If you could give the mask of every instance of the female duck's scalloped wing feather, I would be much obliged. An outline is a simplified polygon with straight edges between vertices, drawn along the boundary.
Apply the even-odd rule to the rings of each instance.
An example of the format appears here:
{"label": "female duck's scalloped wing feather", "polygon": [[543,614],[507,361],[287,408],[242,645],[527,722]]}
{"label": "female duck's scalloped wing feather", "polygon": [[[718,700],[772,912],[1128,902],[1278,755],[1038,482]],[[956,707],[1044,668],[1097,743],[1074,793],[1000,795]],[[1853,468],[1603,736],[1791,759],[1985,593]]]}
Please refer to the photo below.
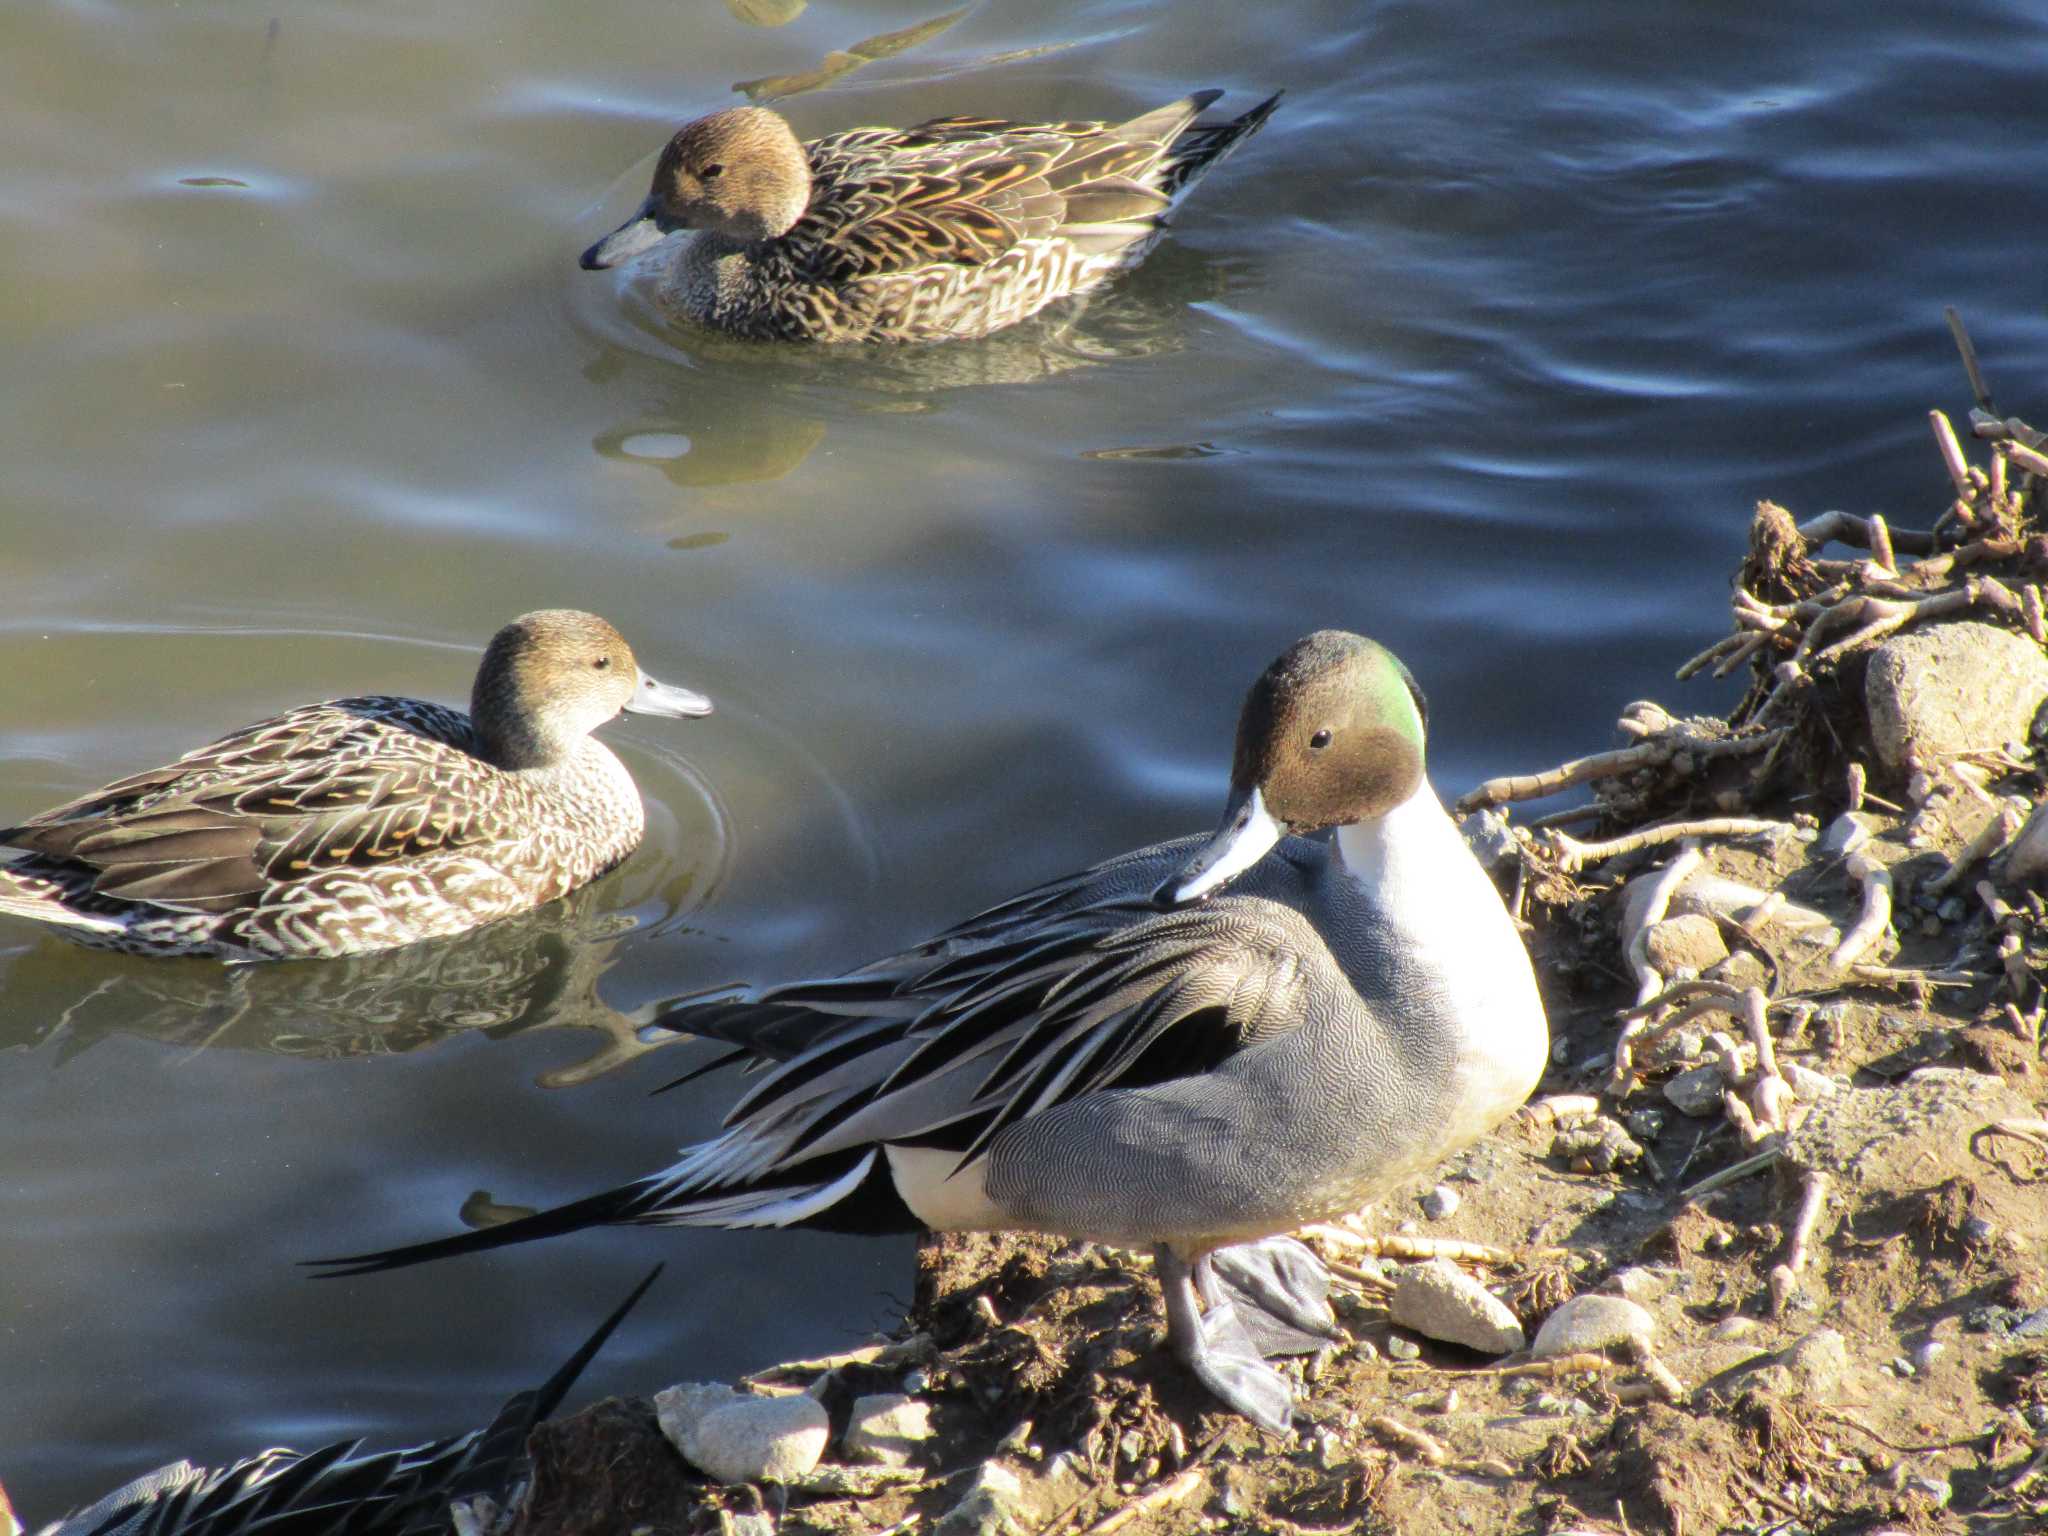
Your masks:
{"label": "female duck's scalloped wing feather", "polygon": [[1026,317],[1053,300],[1088,290],[1135,264],[1158,236],[1173,205],[1200,175],[1271,116],[1278,95],[1230,122],[1197,127],[1193,120],[1222,93],[1205,90],[1124,123],[1076,122],[1033,124],[978,117],[940,118],[905,129],[862,128],[824,137],[806,145],[814,184],[811,204],[796,225],[755,260],[752,277],[759,317],[734,329],[795,338],[918,340],[976,336]]}
{"label": "female duck's scalloped wing feather", "polygon": [[471,721],[460,711],[416,700],[370,695],[300,707],[1,831],[0,842],[30,855],[0,868],[0,909],[66,925],[80,938],[145,952],[340,953],[388,946],[467,927],[456,898],[435,889],[428,866],[459,850],[490,843],[494,862],[518,864],[521,845],[529,846],[535,902],[560,894],[543,845],[531,835],[533,798],[495,766],[473,755]]}

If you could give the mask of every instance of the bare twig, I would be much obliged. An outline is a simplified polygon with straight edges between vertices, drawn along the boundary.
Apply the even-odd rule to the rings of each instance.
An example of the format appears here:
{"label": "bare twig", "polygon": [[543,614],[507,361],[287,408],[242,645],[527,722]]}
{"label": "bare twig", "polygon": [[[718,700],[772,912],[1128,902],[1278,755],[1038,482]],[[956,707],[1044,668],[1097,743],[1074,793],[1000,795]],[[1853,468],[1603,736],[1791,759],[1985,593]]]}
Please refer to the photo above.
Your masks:
{"label": "bare twig", "polygon": [[1186,1500],[1202,1486],[1206,1475],[1202,1467],[1196,1466],[1185,1469],[1088,1527],[1082,1536],[1111,1536],[1146,1513]]}
{"label": "bare twig", "polygon": [[1830,968],[1839,972],[1854,964],[1878,938],[1889,922],[1892,909],[1893,884],[1889,871],[1880,863],[1859,852],[1850,855],[1847,864],[1848,871],[1863,882],[1863,905],[1858,919],[1844,935],[1828,961]]}
{"label": "bare twig", "polygon": [[1688,1201],[1736,1182],[1775,1163],[1783,1154],[1782,1145],[1773,1144],[1766,1146],[1733,1164],[1699,1180],[1679,1191],[1681,1201]]}
{"label": "bare twig", "polygon": [[1806,1174],[1800,1204],[1788,1238],[1785,1259],[1770,1272],[1769,1283],[1772,1316],[1781,1315],[1797,1285],[1797,1277],[1807,1263],[1811,1240],[1827,1201],[1829,1182],[1827,1175],[1818,1169]]}
{"label": "bare twig", "polygon": [[1425,1432],[1407,1425],[1387,1414],[1379,1414],[1368,1419],[1365,1426],[1377,1436],[1398,1447],[1412,1451],[1429,1466],[1442,1466],[1448,1459],[1448,1451],[1442,1443]]}
{"label": "bare twig", "polygon": [[1771,819],[1724,817],[1666,823],[1641,829],[1618,837],[1595,842],[1582,842],[1561,833],[1550,833],[1550,839],[1558,847],[1561,865],[1568,873],[1625,853],[1689,838],[1745,838],[1796,830],[1788,823]]}
{"label": "bare twig", "polygon": [[1928,881],[1924,888],[1929,894],[1940,894],[1954,884],[1971,865],[1994,854],[2001,849],[2018,829],[2021,819],[2017,810],[2008,803],[2001,803],[1998,809],[1955,856],[1948,868]]}
{"label": "bare twig", "polygon": [[1994,410],[1991,394],[1985,381],[1971,339],[1957,310],[1952,306],[1944,306],[1944,315],[1956,344],[1968,377],[1974,400],[1978,407],[1988,412]]}
{"label": "bare twig", "polygon": [[1776,736],[1767,734],[1724,738],[1691,737],[1683,734],[1663,736],[1628,747],[1573,760],[1537,774],[1504,776],[1486,781],[1455,802],[1452,810],[1459,816],[1494,805],[1546,797],[1580,784],[1642,769],[1665,766],[1682,753],[1703,759],[1727,755],[1747,755],[1768,747]]}
{"label": "bare twig", "polygon": [[[1829,510],[1798,526],[1798,531],[1814,548],[1831,541],[1868,549],[1875,549],[1871,520],[1841,510]],[[1931,531],[1900,529],[1887,529],[1890,542],[1896,550],[1915,555],[1932,554],[1938,549],[1938,541]]]}

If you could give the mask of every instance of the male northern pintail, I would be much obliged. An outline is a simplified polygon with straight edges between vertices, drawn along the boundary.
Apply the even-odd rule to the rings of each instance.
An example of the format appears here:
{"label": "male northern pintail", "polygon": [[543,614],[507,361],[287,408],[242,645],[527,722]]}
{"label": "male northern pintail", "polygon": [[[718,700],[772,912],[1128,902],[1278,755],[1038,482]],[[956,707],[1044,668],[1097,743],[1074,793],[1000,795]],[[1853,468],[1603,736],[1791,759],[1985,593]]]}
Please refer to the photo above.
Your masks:
{"label": "male northern pintail", "polygon": [[[774,987],[752,1002],[691,1005],[664,1020],[778,1063],[730,1112],[724,1132],[657,1175],[502,1226],[329,1264],[348,1273],[385,1268],[600,1224],[1033,1230],[1153,1249],[1167,1304],[1169,1343],[1210,1389],[1259,1422],[1278,1428],[1292,1415],[1289,1386],[1261,1357],[1335,1332],[1320,1268],[1302,1245],[1275,1235],[1363,1204],[1484,1134],[1524,1100],[1545,1066],[1549,1032],[1523,944],[1501,900],[1426,782],[1424,700],[1401,662],[1369,639],[1327,630],[1298,641],[1258,679],[1242,708],[1224,823],[1214,835],[1146,847],[1021,895],[930,941],[837,978]],[[1333,843],[1291,836],[1335,825]]]}
{"label": "male northern pintail", "polygon": [[484,1495],[507,1506],[533,1429],[556,1409],[584,1369],[661,1272],[658,1265],[544,1384],[512,1395],[485,1429],[400,1450],[367,1451],[360,1440],[336,1443],[305,1453],[277,1447],[212,1470],[182,1460],[135,1479],[84,1509],[43,1527],[35,1536],[419,1536],[450,1531],[450,1501]]}
{"label": "male northern pintail", "polygon": [[1271,116],[1277,95],[1233,120],[1198,125],[1196,116],[1223,93],[1202,91],[1121,124],[1097,122],[1023,123],[980,117],[939,118],[906,129],[859,128],[800,144],[785,119],[764,107],[729,108],[686,125],[665,146],[647,199],[623,226],[582,253],[587,270],[614,266],[682,229],[696,232],[677,254],[661,289],[663,300],[699,323],[749,338],[807,341],[924,341],[981,336],[1023,319],[1057,299],[1089,291],[1138,264],[1162,234],[1168,214],[1202,175]]}
{"label": "male northern pintail", "polygon": [[356,697],[303,706],[1,831],[0,844],[26,853],[0,865],[0,912],[59,925],[67,936],[97,946],[151,954],[209,954],[232,960],[344,956],[456,933],[559,898],[626,858],[644,835],[644,807],[624,764],[588,734],[623,711],[673,717],[707,715],[713,706],[701,695],[657,682],[640,670],[626,641],[602,618],[572,610],[540,610],[513,621],[492,637],[475,678],[470,713],[400,696]]}

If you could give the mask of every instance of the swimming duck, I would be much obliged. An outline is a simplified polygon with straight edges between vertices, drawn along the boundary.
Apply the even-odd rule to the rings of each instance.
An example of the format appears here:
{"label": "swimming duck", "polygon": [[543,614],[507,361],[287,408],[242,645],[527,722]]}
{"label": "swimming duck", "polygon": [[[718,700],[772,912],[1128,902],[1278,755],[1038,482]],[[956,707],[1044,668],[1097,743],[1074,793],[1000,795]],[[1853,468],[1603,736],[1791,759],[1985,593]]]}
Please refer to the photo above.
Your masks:
{"label": "swimming duck", "polygon": [[[727,1116],[725,1130],[658,1174],[505,1225],[392,1251],[324,1262],[337,1273],[360,1273],[602,1224],[819,1227],[844,1230],[1023,1229],[1152,1249],[1166,1301],[1169,1344],[1208,1388],[1259,1423],[1279,1429],[1292,1417],[1291,1389],[1263,1357],[1336,1333],[1320,1267],[1305,1247],[1277,1234],[1360,1206],[1486,1133],[1524,1100],[1544,1069],[1549,1033],[1525,949],[1504,905],[1433,792],[1424,773],[1425,703],[1410,674],[1389,651],[1355,634],[1322,630],[1291,646],[1252,686],[1240,716],[1225,814],[1216,833],[1142,848],[1018,896],[919,946],[835,978],[773,987],[752,1001],[692,1004],[663,1017],[670,1026],[731,1043],[772,1066]],[[1335,826],[1333,841],[1298,835]]]}
{"label": "swimming duck", "polygon": [[734,107],[691,122],[674,135],[659,158],[649,196],[625,224],[581,254],[585,269],[614,267],[683,229],[697,232],[675,257],[661,290],[663,300],[695,321],[742,337],[807,341],[920,341],[977,337],[1024,319],[1054,300],[1089,291],[1138,264],[1163,233],[1168,214],[1202,175],[1271,116],[1278,94],[1233,120],[1198,125],[1196,117],[1223,93],[1205,90],[1121,124],[1094,122],[1025,123],[977,117],[938,118],[906,129],[860,128],[801,143],[781,115],[762,107]]}
{"label": "swimming duck", "polygon": [[626,858],[644,834],[644,808],[627,769],[588,733],[624,712],[673,717],[708,715],[712,706],[702,695],[658,682],[640,670],[626,641],[601,617],[572,610],[537,610],[506,625],[489,642],[475,678],[470,713],[400,696],[353,697],[299,707],[1,831],[0,846],[26,855],[0,864],[0,912],[50,923],[80,942],[145,954],[209,954],[232,960],[344,956],[451,934],[557,899]]}
{"label": "swimming duck", "polygon": [[276,1447],[214,1470],[179,1461],[138,1477],[84,1509],[43,1527],[35,1536],[361,1536],[421,1536],[448,1532],[450,1501],[485,1494],[501,1505],[507,1503],[532,1430],[555,1410],[584,1369],[662,1271],[658,1264],[544,1384],[511,1396],[487,1428],[401,1450],[365,1451],[362,1441],[338,1442],[307,1453]]}

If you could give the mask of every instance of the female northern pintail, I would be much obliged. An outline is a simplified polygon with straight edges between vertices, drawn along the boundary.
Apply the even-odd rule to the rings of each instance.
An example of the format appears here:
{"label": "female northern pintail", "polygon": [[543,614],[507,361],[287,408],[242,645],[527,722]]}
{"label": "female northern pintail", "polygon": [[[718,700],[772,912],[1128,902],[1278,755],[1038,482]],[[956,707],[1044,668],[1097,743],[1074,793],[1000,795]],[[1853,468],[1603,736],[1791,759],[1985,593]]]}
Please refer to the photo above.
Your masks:
{"label": "female northern pintail", "polygon": [[546,1382],[509,1398],[488,1426],[466,1434],[400,1450],[367,1451],[360,1440],[335,1443],[306,1453],[277,1447],[216,1469],[178,1461],[129,1482],[86,1508],[41,1528],[35,1536],[376,1536],[423,1536],[450,1530],[450,1501],[484,1495],[505,1506],[534,1427],[553,1413],[584,1369],[661,1272],[657,1265]]}
{"label": "female northern pintail", "polygon": [[1163,232],[1168,213],[1204,173],[1271,116],[1277,95],[1234,120],[1198,125],[1194,119],[1223,93],[1203,91],[1126,122],[1020,123],[977,117],[938,118],[907,129],[860,128],[801,144],[781,116],[760,106],[728,109],[689,123],[670,140],[657,164],[651,191],[634,217],[581,255],[585,269],[613,267],[681,229],[698,232],[677,255],[661,289],[664,301],[700,323],[748,338],[811,341],[919,341],[977,337],[1023,319],[1056,299],[1089,291],[1139,263]]}
{"label": "female northern pintail", "polygon": [[541,610],[512,621],[492,638],[475,677],[470,713],[399,696],[356,697],[303,706],[1,831],[0,844],[26,853],[0,865],[0,911],[53,924],[84,943],[148,954],[209,954],[232,960],[344,956],[452,934],[559,898],[626,858],[644,835],[644,807],[627,769],[588,734],[623,711],[673,717],[708,715],[712,704],[699,694],[660,683],[640,670],[626,641],[602,618],[572,610]]}
{"label": "female northern pintail", "polygon": [[[1259,1422],[1279,1428],[1292,1414],[1287,1382],[1260,1358],[1334,1332],[1319,1266],[1301,1245],[1274,1235],[1361,1205],[1487,1132],[1525,1099],[1543,1071],[1549,1034],[1526,953],[1502,902],[1426,782],[1424,701],[1402,663],[1371,640],[1327,630],[1296,643],[1253,685],[1240,717],[1226,817],[1216,834],[1147,847],[1021,895],[922,945],[837,978],[775,987],[752,1002],[691,1005],[664,1020],[778,1063],[730,1112],[725,1131],[659,1174],[522,1220],[413,1247],[328,1262],[356,1273],[607,1223],[891,1229],[1023,1229],[1153,1248],[1167,1304],[1169,1343],[1215,1393]],[[1336,826],[1332,844],[1288,835]]]}

